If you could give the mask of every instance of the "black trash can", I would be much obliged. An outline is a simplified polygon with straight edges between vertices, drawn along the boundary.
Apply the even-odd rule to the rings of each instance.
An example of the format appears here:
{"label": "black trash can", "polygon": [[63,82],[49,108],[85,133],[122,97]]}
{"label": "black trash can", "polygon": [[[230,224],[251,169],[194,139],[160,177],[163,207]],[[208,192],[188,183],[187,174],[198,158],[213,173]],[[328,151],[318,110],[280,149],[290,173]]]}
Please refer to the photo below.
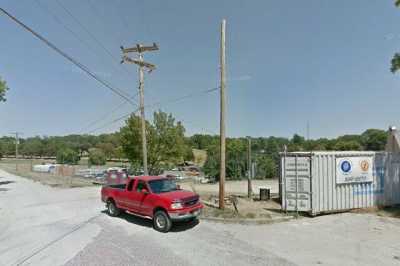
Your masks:
{"label": "black trash can", "polygon": [[260,188],[259,194],[260,196],[260,201],[265,201],[270,200],[271,196],[270,198],[270,188]]}

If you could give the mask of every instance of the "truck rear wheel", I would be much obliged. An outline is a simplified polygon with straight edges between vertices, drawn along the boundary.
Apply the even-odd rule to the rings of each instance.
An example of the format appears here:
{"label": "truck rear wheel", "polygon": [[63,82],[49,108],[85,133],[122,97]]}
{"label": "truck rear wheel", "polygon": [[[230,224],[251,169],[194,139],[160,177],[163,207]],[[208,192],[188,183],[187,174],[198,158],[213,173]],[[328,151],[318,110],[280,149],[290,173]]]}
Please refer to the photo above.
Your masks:
{"label": "truck rear wheel", "polygon": [[171,219],[170,219],[168,215],[165,211],[159,210],[160,211],[156,211],[153,218],[153,225],[154,227],[157,231],[166,233],[167,232],[171,229],[172,225]]}
{"label": "truck rear wheel", "polygon": [[115,204],[116,203],[112,200],[108,200],[110,201],[107,201],[107,210],[109,215],[113,217],[115,217],[119,215],[121,211]]}

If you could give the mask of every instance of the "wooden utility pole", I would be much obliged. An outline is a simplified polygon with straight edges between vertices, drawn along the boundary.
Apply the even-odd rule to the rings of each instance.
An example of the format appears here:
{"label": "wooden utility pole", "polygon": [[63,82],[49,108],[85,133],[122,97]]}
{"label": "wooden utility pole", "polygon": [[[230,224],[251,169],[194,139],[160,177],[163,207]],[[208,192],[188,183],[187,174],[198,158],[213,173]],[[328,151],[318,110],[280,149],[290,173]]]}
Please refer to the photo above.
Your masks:
{"label": "wooden utility pole", "polygon": [[18,148],[19,142],[19,135],[24,133],[20,132],[12,132],[9,134],[15,135],[15,151],[16,167],[16,171],[18,171],[18,162],[17,160],[19,156]]}
{"label": "wooden utility pole", "polygon": [[252,154],[251,147],[251,138],[250,136],[246,137],[248,138],[248,173],[247,177],[248,183],[248,198],[251,198],[252,194],[252,186],[251,182],[252,174],[252,163],[251,152]]}
{"label": "wooden utility pole", "polygon": [[[142,145],[143,159],[143,165],[144,175],[148,175],[147,154],[147,147],[146,128],[146,124],[144,106],[144,73],[143,69],[144,67],[148,69],[148,72],[150,72],[156,68],[156,66],[152,64],[143,61],[143,52],[148,51],[152,51],[159,50],[157,44],[153,43],[153,46],[144,46],[140,44],[137,44],[136,47],[129,48],[125,48],[121,46],[121,49],[123,53],[123,57],[121,63],[127,62],[136,64],[140,68],[138,69],[139,77],[139,86],[140,102],[141,124]],[[131,52],[138,52],[138,60],[129,58],[127,54]]]}
{"label": "wooden utility pole", "polygon": [[226,161],[225,163],[226,158],[225,135],[225,97],[226,99],[225,92],[225,35],[226,21],[223,19],[221,25],[220,61],[220,167],[219,190],[219,208],[224,210],[225,204],[224,200],[225,192],[225,177],[226,171],[225,173]]}

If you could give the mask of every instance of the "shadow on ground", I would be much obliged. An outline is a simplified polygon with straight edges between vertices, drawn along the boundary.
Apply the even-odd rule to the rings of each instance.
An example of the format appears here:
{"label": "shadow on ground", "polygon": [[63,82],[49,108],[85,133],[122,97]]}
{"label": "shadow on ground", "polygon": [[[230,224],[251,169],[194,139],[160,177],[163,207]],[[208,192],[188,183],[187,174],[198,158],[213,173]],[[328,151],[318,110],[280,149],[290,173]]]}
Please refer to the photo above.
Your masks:
{"label": "shadow on ground", "polygon": [[15,183],[15,181],[0,181],[0,185],[4,185],[12,183]]}
{"label": "shadow on ground", "polygon": [[[124,212],[123,212],[117,217],[113,217],[117,219],[122,219],[130,223],[150,228],[153,228],[153,224],[152,220],[147,219],[138,217]],[[188,230],[193,228],[199,224],[199,220],[198,219],[188,222],[174,222],[170,232],[180,232]],[[103,210],[102,213],[108,215],[106,210]]]}

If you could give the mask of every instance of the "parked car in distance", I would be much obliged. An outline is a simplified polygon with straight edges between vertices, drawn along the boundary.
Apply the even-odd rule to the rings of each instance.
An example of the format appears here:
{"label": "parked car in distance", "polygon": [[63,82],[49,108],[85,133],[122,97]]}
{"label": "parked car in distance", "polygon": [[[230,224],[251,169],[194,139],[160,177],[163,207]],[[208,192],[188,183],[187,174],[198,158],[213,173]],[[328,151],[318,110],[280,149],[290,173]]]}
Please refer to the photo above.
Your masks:
{"label": "parked car in distance", "polygon": [[101,200],[106,203],[107,211],[110,216],[118,216],[123,211],[144,218],[153,220],[153,225],[156,230],[162,232],[168,232],[171,228],[174,221],[193,221],[199,216],[203,207],[198,195],[190,191],[182,190],[176,185],[175,180],[166,177],[158,176],[138,176],[128,178],[126,184],[113,184],[103,186],[101,192]]}

